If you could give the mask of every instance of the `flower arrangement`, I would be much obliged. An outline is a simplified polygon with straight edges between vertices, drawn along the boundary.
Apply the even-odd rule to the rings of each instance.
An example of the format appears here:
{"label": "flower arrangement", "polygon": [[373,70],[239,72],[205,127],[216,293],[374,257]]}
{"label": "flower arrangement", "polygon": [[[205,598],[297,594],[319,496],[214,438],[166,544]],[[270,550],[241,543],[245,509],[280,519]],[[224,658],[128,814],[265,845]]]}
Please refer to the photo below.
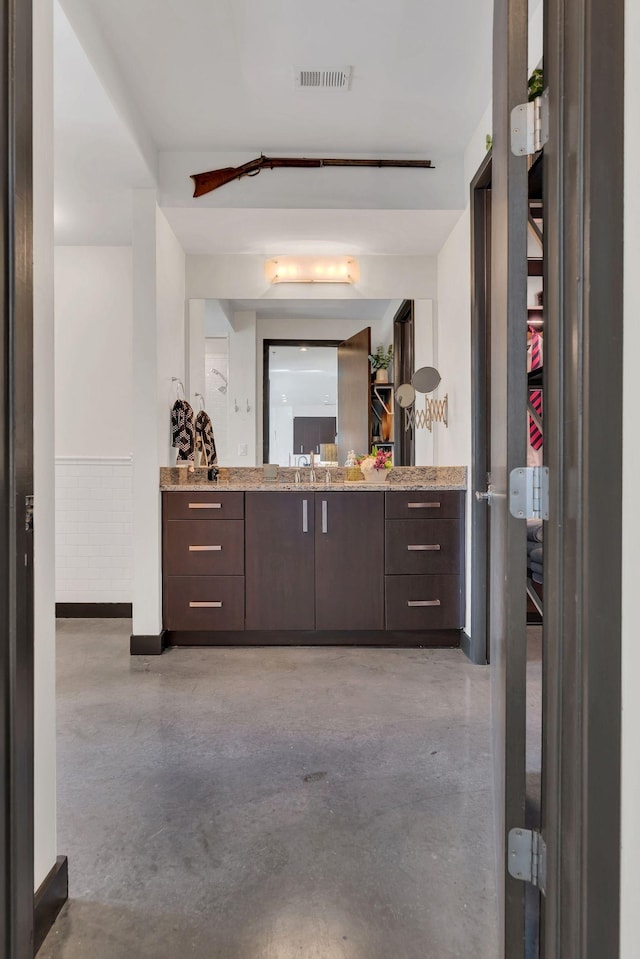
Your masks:
{"label": "flower arrangement", "polygon": [[393,358],[393,346],[391,343],[386,352],[382,345],[378,346],[374,354],[368,354],[372,369],[375,372],[380,369],[387,370],[391,363]]}
{"label": "flower arrangement", "polygon": [[370,454],[365,455],[358,457],[358,464],[363,473],[373,470],[379,471],[392,469],[392,455],[390,451],[380,450],[377,446],[373,446]]}

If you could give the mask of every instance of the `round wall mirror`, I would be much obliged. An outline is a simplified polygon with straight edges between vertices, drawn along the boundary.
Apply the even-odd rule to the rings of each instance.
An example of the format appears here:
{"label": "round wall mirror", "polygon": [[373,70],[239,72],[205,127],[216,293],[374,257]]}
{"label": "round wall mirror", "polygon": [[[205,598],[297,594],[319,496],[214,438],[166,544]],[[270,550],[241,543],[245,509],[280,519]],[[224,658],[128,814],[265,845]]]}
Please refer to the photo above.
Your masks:
{"label": "round wall mirror", "polygon": [[398,405],[402,408],[410,407],[415,401],[416,392],[413,386],[408,383],[400,385],[397,389],[395,394]]}
{"label": "round wall mirror", "polygon": [[415,390],[420,393],[426,394],[435,390],[441,381],[441,377],[437,369],[433,367],[422,367],[413,374],[411,382]]}

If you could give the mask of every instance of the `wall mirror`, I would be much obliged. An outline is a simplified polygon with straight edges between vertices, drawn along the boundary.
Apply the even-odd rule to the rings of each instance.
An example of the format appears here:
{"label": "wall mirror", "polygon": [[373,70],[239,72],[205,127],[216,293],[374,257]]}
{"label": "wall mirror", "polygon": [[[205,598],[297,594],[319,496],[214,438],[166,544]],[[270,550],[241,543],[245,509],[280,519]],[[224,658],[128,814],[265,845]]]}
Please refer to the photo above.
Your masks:
{"label": "wall mirror", "polygon": [[[395,415],[394,386],[413,371],[413,301],[327,298],[324,292],[305,299],[213,300],[189,301],[189,393],[202,392],[213,423],[219,464],[252,466],[270,462],[282,466],[306,466],[312,452],[324,463],[343,465],[350,448],[364,454],[374,444],[388,447],[397,465],[411,465],[414,460],[414,437],[397,427],[402,417]],[[387,371],[388,382],[374,382],[368,355],[381,346],[386,352],[390,343],[394,348],[393,361]]]}

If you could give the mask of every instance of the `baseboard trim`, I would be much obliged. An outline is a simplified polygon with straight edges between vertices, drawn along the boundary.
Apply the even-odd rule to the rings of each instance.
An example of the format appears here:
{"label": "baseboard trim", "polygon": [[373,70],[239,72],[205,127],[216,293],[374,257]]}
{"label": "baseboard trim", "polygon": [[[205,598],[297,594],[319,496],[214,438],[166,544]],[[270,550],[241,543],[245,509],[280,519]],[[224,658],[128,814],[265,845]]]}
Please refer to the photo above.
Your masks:
{"label": "baseboard trim", "polygon": [[165,645],[176,646],[349,646],[413,648],[454,648],[460,646],[460,629],[441,629],[428,631],[376,630],[348,631],[292,630],[280,630],[266,631],[258,630],[209,632],[168,630]]}
{"label": "baseboard trim", "polygon": [[471,638],[463,629],[460,634],[460,647],[463,652],[468,659],[472,661],[472,651]]}
{"label": "baseboard trim", "polygon": [[68,898],[68,860],[66,856],[59,856],[55,864],[36,892],[34,899],[34,956],[38,952],[61,910]]}
{"label": "baseboard trim", "polygon": [[132,603],[56,603],[56,618],[123,618],[130,619],[132,616]]}
{"label": "baseboard trim", "polygon": [[162,630],[159,634],[149,635],[131,635],[130,640],[130,655],[141,655],[148,656],[161,655],[167,647],[168,643],[167,634],[167,630]]}

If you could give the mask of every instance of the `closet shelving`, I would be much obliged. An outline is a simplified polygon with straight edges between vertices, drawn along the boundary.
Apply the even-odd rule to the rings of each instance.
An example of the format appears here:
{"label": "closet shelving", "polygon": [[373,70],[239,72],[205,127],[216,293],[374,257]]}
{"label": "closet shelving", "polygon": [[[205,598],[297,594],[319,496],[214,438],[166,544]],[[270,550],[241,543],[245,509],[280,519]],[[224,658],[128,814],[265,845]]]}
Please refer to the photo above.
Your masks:
{"label": "closet shelving", "polygon": [[[372,427],[371,438],[371,445],[393,452],[394,444],[393,438],[394,432],[394,383],[384,383],[372,381],[371,386],[371,409],[372,413],[371,422]],[[385,441],[384,437],[385,434],[389,437]]]}

